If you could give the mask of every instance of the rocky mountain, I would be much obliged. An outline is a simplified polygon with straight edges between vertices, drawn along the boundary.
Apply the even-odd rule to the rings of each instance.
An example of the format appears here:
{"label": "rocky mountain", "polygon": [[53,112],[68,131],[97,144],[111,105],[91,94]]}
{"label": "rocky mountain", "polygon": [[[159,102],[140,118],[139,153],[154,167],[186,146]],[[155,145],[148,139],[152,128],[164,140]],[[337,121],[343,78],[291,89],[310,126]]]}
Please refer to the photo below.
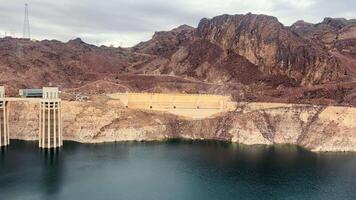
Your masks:
{"label": "rocky mountain", "polygon": [[[224,15],[208,19],[202,19],[195,30],[190,27],[180,27],[169,32],[162,32],[155,34],[152,40],[138,45],[134,48],[141,52],[159,55],[163,55],[165,59],[161,68],[163,72],[172,69],[169,65],[180,66],[172,71],[179,74],[185,69],[189,69],[190,75],[195,76],[199,76],[200,69],[208,65],[210,69],[217,65],[222,65],[221,61],[228,62],[234,60],[243,61],[245,58],[250,63],[256,66],[263,74],[284,76],[297,82],[302,85],[307,85],[327,82],[349,78],[350,72],[342,66],[339,60],[333,57],[320,46],[313,43],[297,35],[289,28],[283,26],[276,18],[268,16],[248,14],[246,15]],[[228,72],[235,71],[239,71],[240,66],[247,66],[243,63],[233,63],[228,66],[236,65],[236,70],[230,68]],[[234,79],[235,77],[223,76],[227,79]],[[205,74],[204,78],[214,79]],[[198,54],[204,50],[203,55]],[[165,52],[164,55],[160,52]]]}
{"label": "rocky mountain", "polygon": [[313,24],[300,21],[287,28],[274,17],[250,14],[244,15],[223,15],[208,19],[202,19],[197,28],[183,25],[170,31],[156,32],[150,41],[142,42],[131,48],[115,48],[86,44],[78,38],[65,43],[53,40],[33,41],[24,39],[4,38],[0,39],[0,85],[6,85],[10,94],[15,94],[17,89],[27,87],[39,87],[47,85],[59,85],[68,95],[78,93],[94,94],[123,91],[145,91],[221,93],[232,94],[236,100],[251,101],[268,101],[306,103],[339,104],[356,105],[355,77],[356,73],[356,29],[355,20],[337,19],[327,18],[319,24]]}
{"label": "rocky mountain", "polygon": [[342,66],[354,75],[356,72],[356,19],[349,20],[341,18],[325,18],[322,23],[314,24],[308,23],[300,21],[295,23],[291,26],[291,30],[296,33],[300,36],[310,41],[314,41],[324,48],[324,50],[337,59],[338,59]]}

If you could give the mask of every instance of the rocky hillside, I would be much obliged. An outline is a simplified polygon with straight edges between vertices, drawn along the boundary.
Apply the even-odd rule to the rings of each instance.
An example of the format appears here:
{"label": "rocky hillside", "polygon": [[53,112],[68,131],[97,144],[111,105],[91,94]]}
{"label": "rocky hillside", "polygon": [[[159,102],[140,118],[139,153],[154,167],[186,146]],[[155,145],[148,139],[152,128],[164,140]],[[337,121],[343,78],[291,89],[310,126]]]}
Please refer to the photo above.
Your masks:
{"label": "rocky hillside", "polygon": [[0,39],[0,85],[5,85],[9,94],[15,95],[18,88],[39,87],[49,85],[59,85],[68,100],[75,93],[93,94],[128,91],[163,92],[191,92],[232,94],[235,100],[330,104],[356,105],[355,75],[356,71],[356,32],[354,20],[334,19],[328,18],[318,25],[299,21],[290,27],[283,26],[275,17],[249,14],[245,15],[224,15],[201,20],[196,28],[184,25],[170,31],[156,32],[151,40],[139,44],[131,48],[123,48],[99,47],[85,43],[78,38],[65,43],[53,40],[33,41],[22,39],[4,38]]}
{"label": "rocky hillside", "polygon": [[[155,34],[152,40],[138,45],[134,47],[135,50],[144,53],[158,55],[162,65],[157,65],[157,59],[152,61],[161,73],[168,72],[177,74],[188,73],[188,75],[204,78],[215,82],[216,72],[212,78],[209,73],[201,73],[206,67],[214,72],[217,65],[220,72],[228,68],[229,75],[224,75],[218,80],[229,81],[240,81],[242,77],[246,78],[245,74],[239,76],[239,71],[246,71],[245,69],[253,69],[253,64],[261,72],[265,75],[272,75],[289,79],[295,81],[301,85],[310,85],[346,79],[350,79],[352,73],[344,66],[340,60],[333,56],[320,45],[314,43],[296,34],[288,27],[284,27],[275,17],[260,15],[246,14],[248,15],[224,15],[208,19],[202,19],[196,29],[186,26],[182,26],[169,32],[160,32]],[[248,78],[253,80],[255,72],[250,72]],[[235,71],[235,75],[230,73]]]}
{"label": "rocky hillside", "polygon": [[313,24],[302,21],[297,22],[291,26],[292,31],[296,33],[300,36],[310,41],[314,41],[324,48],[328,52],[334,57],[338,59],[343,67],[354,74],[356,73],[356,20],[348,20],[341,18],[325,18],[322,22],[317,24]]}

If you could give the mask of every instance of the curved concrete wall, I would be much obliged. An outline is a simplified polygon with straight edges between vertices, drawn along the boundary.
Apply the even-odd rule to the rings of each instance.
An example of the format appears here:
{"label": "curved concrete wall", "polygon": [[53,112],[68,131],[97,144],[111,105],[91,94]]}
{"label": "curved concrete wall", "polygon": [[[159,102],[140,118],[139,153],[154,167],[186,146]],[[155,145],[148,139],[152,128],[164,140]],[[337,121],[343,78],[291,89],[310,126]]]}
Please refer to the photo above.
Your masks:
{"label": "curved concrete wall", "polygon": [[236,103],[231,101],[231,97],[229,96],[216,95],[200,94],[188,94],[166,93],[117,93],[109,95],[111,99],[120,100],[123,104],[125,106],[130,109],[143,109],[161,111],[166,111],[171,113],[188,117],[197,118],[201,118],[208,117],[217,113],[229,111],[236,109]]}

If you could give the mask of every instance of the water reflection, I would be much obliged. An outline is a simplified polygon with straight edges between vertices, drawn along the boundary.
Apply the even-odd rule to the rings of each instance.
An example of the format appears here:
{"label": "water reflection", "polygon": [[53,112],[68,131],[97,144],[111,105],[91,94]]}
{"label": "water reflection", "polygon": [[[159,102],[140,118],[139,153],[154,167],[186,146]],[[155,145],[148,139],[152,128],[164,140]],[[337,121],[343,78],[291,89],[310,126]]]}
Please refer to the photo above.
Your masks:
{"label": "water reflection", "polygon": [[50,199],[50,197],[56,196],[59,191],[61,190],[63,175],[63,168],[65,160],[63,159],[62,150],[61,148],[58,148],[54,149],[41,149],[39,150],[43,161],[43,165],[41,175],[40,187],[42,188],[43,194],[43,198],[46,199]]}
{"label": "water reflection", "polygon": [[4,147],[0,147],[0,167],[2,163],[3,164],[5,160],[6,154],[8,150],[8,147],[6,146]]}

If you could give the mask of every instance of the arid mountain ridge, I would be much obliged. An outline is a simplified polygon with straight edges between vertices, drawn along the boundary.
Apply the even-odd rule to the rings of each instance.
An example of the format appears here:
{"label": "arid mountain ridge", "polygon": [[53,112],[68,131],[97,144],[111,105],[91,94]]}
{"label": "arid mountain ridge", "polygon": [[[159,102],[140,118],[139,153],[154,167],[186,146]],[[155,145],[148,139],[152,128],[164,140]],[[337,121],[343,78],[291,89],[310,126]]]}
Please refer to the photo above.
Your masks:
{"label": "arid mountain ridge", "polygon": [[9,94],[14,95],[19,88],[29,88],[50,85],[59,85],[70,100],[75,93],[90,94],[130,91],[159,92],[175,92],[232,94],[234,100],[343,105],[356,105],[356,20],[326,18],[323,22],[316,24],[299,21],[289,27],[283,25],[274,16],[247,14],[245,15],[222,15],[209,19],[203,18],[196,28],[184,25],[169,31],[156,32],[151,40],[139,44],[131,48],[99,47],[85,43],[78,38],[65,43],[53,40],[33,41],[24,39],[6,38],[0,39],[0,85],[5,85]]}

